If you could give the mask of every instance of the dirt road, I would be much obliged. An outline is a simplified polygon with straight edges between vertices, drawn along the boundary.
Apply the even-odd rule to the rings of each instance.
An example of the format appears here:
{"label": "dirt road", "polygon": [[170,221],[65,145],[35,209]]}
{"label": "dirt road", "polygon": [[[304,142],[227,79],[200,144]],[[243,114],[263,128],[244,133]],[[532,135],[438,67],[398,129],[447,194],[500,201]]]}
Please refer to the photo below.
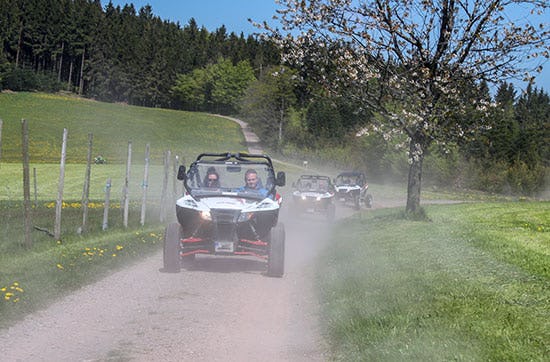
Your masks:
{"label": "dirt road", "polygon": [[[313,290],[312,267],[315,258],[326,244],[330,226],[322,217],[311,216],[299,221],[287,214],[283,208],[280,219],[286,226],[286,272],[284,278],[271,278],[264,276],[265,264],[254,259],[242,259],[205,256],[199,257],[191,270],[184,269],[178,275],[158,272],[163,260],[160,253],[84,288],[47,309],[34,314],[12,328],[0,332],[0,361],[161,361],[257,361],[326,361],[325,349],[319,329],[319,306]],[[342,209],[341,216],[350,211]]]}

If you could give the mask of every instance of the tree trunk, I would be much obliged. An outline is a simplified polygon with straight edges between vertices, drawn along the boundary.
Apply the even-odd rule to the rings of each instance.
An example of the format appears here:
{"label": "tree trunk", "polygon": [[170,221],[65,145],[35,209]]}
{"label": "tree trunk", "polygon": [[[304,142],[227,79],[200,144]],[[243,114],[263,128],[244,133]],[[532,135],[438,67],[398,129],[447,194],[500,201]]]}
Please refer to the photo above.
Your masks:
{"label": "tree trunk", "polygon": [[84,76],[85,56],[85,46],[83,49],[81,61],[81,66],[79,80],[79,89],[78,94],[81,95],[83,94],[84,86]]}
{"label": "tree trunk", "polygon": [[71,91],[72,89],[72,80],[73,64],[73,60],[71,59],[69,70],[69,74],[67,84],[67,91]]}
{"label": "tree trunk", "polygon": [[282,148],[283,127],[284,117],[285,105],[285,101],[283,98],[281,101],[280,116],[278,130],[278,150],[280,151]]}
{"label": "tree trunk", "polygon": [[18,68],[19,66],[20,57],[22,52],[23,36],[24,26],[22,23],[21,26],[19,34],[18,44],[16,52],[15,68]]}
{"label": "tree trunk", "polygon": [[410,152],[409,156],[412,161],[409,170],[407,192],[407,197],[406,212],[416,212],[420,210],[421,178],[422,180],[422,170],[424,155],[424,147],[414,139],[411,139],[410,144]]}
{"label": "tree trunk", "polygon": [[61,48],[61,52],[59,61],[58,78],[58,82],[61,82],[61,78],[63,63],[64,46],[64,42],[62,42]]}

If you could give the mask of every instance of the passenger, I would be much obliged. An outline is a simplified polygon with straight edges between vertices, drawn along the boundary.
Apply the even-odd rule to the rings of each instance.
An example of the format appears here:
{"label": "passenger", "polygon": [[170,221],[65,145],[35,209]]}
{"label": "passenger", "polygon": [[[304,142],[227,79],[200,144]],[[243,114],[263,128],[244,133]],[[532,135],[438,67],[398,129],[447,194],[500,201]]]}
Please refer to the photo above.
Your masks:
{"label": "passenger", "polygon": [[220,188],[219,174],[217,173],[213,167],[212,167],[208,169],[207,174],[204,181],[204,186],[208,188]]}

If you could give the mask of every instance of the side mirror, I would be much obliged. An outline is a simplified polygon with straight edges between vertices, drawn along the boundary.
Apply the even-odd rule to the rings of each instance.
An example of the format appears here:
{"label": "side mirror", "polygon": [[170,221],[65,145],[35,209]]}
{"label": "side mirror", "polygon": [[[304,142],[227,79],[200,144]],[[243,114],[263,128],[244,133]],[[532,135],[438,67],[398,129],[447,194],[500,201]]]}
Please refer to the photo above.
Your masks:
{"label": "side mirror", "polygon": [[286,176],[284,172],[283,171],[279,171],[277,174],[276,185],[279,186],[285,186],[286,182]]}
{"label": "side mirror", "polygon": [[177,178],[177,179],[181,181],[185,180],[186,176],[186,169],[184,165],[180,165],[178,169]]}

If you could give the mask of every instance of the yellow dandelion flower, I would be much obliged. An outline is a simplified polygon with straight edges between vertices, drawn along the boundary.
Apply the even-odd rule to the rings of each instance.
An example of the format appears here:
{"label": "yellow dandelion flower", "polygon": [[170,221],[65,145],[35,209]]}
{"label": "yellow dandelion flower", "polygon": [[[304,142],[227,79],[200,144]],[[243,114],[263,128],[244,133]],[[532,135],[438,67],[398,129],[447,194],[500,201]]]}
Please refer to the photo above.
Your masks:
{"label": "yellow dandelion flower", "polygon": [[56,266],[59,270],[63,270],[65,268],[59,263],[57,263]]}
{"label": "yellow dandelion flower", "polygon": [[0,289],[0,291],[4,292],[8,289],[5,287],[4,287]]}
{"label": "yellow dandelion flower", "polygon": [[123,246],[119,245],[116,245],[116,250],[119,251],[123,249]]}
{"label": "yellow dandelion flower", "polygon": [[118,254],[114,253],[113,252],[112,257],[116,257],[117,255]]}

